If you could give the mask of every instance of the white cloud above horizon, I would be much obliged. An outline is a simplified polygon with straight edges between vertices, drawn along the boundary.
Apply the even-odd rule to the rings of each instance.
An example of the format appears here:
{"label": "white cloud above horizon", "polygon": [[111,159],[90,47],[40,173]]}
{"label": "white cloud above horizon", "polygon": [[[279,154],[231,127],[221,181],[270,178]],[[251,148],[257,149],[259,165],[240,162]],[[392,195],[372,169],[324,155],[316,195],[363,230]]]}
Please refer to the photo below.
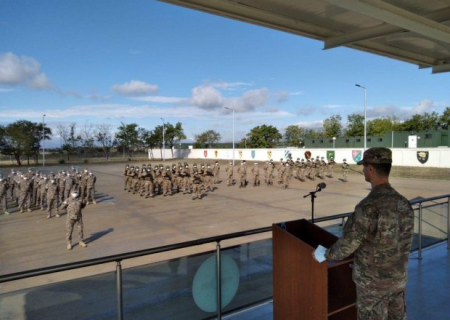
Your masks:
{"label": "white cloud above horizon", "polygon": [[111,89],[120,95],[127,96],[138,96],[152,94],[156,93],[160,90],[158,86],[153,84],[149,84],[145,82],[136,80],[132,80],[123,84],[114,84]]}
{"label": "white cloud above horizon", "polygon": [[18,86],[20,85],[37,90],[53,90],[55,89],[46,75],[42,72],[40,64],[32,57],[23,56],[19,57],[11,52],[8,52],[0,56],[0,85],[14,86]]}

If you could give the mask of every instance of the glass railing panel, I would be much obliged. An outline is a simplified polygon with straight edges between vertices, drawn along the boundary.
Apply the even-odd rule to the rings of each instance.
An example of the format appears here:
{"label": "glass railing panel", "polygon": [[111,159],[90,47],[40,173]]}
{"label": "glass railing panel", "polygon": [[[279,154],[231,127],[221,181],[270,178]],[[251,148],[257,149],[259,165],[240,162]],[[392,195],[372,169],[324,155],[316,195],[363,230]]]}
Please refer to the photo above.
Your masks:
{"label": "glass railing panel", "polygon": [[[99,275],[75,279],[16,291],[0,295],[1,314],[7,317],[4,319],[56,319],[60,320],[79,319],[117,319],[116,278],[114,272],[110,272]],[[60,272],[61,277],[65,277],[65,272]]]}
{"label": "glass railing panel", "polygon": [[[123,272],[123,293],[124,315],[124,319],[169,319],[173,320],[182,319],[203,319],[216,312],[211,312],[203,310],[197,306],[193,296],[193,287],[196,274],[200,267],[207,261],[215,260],[215,253],[208,252],[203,254],[194,255],[122,270]],[[215,284],[215,269],[208,271],[199,277],[208,278],[200,285],[210,286]],[[209,295],[214,290],[209,289]],[[215,291],[213,295],[215,298]]]}
{"label": "glass railing panel", "polygon": [[430,206],[433,204],[429,202],[424,204],[422,211],[422,247],[426,247],[440,242],[447,239],[447,209],[448,203]]}

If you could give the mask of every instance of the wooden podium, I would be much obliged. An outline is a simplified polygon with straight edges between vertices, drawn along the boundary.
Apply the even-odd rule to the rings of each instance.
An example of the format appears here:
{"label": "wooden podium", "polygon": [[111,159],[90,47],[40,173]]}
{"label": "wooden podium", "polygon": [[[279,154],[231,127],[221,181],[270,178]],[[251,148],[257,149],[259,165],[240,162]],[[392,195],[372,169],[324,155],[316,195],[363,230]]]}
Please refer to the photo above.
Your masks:
{"label": "wooden podium", "polygon": [[352,257],[342,261],[334,262],[327,261],[319,263],[313,258],[313,254],[318,245],[328,248],[337,241],[337,237],[307,220],[304,219],[273,225],[273,309],[274,319],[279,320],[293,319],[300,320],[320,320],[324,319],[337,320],[349,320],[357,318],[356,305],[356,288],[352,278]]}

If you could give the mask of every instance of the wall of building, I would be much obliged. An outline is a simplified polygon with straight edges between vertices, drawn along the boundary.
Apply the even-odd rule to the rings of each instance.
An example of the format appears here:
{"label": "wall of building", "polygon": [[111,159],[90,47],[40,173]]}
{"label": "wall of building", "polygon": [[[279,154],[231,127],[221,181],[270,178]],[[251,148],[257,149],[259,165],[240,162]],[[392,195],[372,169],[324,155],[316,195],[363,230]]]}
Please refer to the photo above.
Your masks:
{"label": "wall of building", "polygon": [[[336,162],[341,163],[345,157],[349,164],[354,164],[361,159],[363,152],[363,148],[335,148],[311,149],[305,148],[299,149],[287,148],[285,149],[235,149],[234,156],[235,162],[240,162],[241,160],[266,162],[271,159],[278,162],[281,158],[286,159],[290,153],[295,161],[298,158],[305,159],[305,152],[309,151],[314,158],[317,156],[327,158],[333,154]],[[450,168],[450,148],[418,148],[414,149],[406,148],[393,148],[393,165],[400,166],[425,167],[433,167]],[[233,149],[176,149],[174,152],[174,157],[180,159],[180,158],[197,159],[200,161],[229,160],[233,160]],[[171,159],[171,151],[166,149],[166,159]],[[156,153],[160,157],[160,153]]]}

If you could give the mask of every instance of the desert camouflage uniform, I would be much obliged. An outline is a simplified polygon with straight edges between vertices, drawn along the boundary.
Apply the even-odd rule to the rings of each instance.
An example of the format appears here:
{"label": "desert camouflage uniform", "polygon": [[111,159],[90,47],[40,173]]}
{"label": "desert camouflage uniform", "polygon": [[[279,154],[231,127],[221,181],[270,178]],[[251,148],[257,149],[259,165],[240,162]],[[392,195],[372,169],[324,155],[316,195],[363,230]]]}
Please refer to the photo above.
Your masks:
{"label": "desert camouflage uniform", "polygon": [[398,193],[388,182],[374,187],[368,196],[359,203],[345,225],[342,236],[326,253],[327,260],[343,260],[354,252],[353,279],[356,284],[357,292],[357,308],[361,319],[406,319],[404,296],[407,279],[407,267],[414,230],[414,213],[408,200]]}
{"label": "desert camouflage uniform", "polygon": [[283,159],[280,159],[280,162],[277,169],[278,174],[277,178],[278,180],[278,184],[281,184],[283,180],[283,172],[285,167],[284,164]]}
{"label": "desert camouflage uniform", "polygon": [[213,169],[214,179],[214,184],[217,184],[221,182],[220,179],[220,164],[216,161]]}
{"label": "desert camouflage uniform", "polygon": [[91,171],[87,177],[87,194],[86,199],[88,205],[92,199],[92,204],[96,204],[95,195],[95,189],[96,177]]}
{"label": "desert camouflage uniform", "polygon": [[59,203],[62,203],[65,199],[65,186],[66,176],[64,173],[60,173],[58,179],[58,191]]}
{"label": "desert camouflage uniform", "polygon": [[152,173],[147,170],[145,170],[142,174],[142,175],[144,179],[144,192],[140,195],[145,195],[145,198],[152,197],[154,196],[153,190],[154,190],[153,178]]}
{"label": "desert camouflage uniform", "polygon": [[347,178],[349,167],[349,166],[346,162],[344,158],[344,161],[342,165],[343,173],[343,181],[347,182]]}
{"label": "desert camouflage uniform", "polygon": [[27,206],[29,213],[31,210],[31,199],[32,185],[28,178],[24,178],[20,181],[19,186],[19,208],[22,213],[24,208],[26,204],[26,208]]}
{"label": "desert camouflage uniform", "polygon": [[245,162],[244,163],[245,159],[238,168],[237,170],[240,175],[240,184],[239,188],[240,188],[244,187],[245,189],[247,183],[246,179],[247,171],[246,163]]}
{"label": "desert camouflage uniform", "polygon": [[62,207],[67,207],[66,224],[66,240],[67,244],[71,246],[72,235],[75,224],[77,225],[78,234],[80,239],[80,246],[86,246],[83,241],[84,237],[83,229],[82,212],[82,208],[86,207],[86,202],[79,199],[68,198],[63,204]]}
{"label": "desert camouflage uniform", "polygon": [[199,172],[195,171],[191,175],[191,180],[193,192],[192,200],[196,199],[197,198],[202,199],[201,184],[202,186],[202,177]]}
{"label": "desert camouflage uniform", "polygon": [[172,189],[171,172],[170,167],[167,166],[165,170],[163,171],[162,172],[162,184],[163,196],[170,195],[172,195]]}
{"label": "desert camouflage uniform", "polygon": [[32,203],[34,206],[38,206],[40,201],[40,185],[39,183],[41,179],[38,173],[32,177],[33,182],[32,197]]}
{"label": "desert camouflage uniform", "polygon": [[172,188],[174,192],[179,192],[181,185],[180,187],[179,180],[179,176],[180,172],[178,168],[174,163],[172,166],[171,176]]}
{"label": "desert camouflage uniform", "polygon": [[284,189],[286,189],[289,187],[289,183],[291,175],[291,168],[289,162],[287,162],[283,171],[282,172],[282,184]]}
{"label": "desert camouflage uniform", "polygon": [[75,182],[74,178],[71,174],[67,173],[65,180],[64,191],[64,199],[68,199],[70,196],[71,191],[73,190],[75,186]]}
{"label": "desert camouflage uniform", "polygon": [[4,213],[9,215],[7,203],[7,198],[8,182],[6,178],[1,178],[0,183],[0,203],[2,204]]}
{"label": "desert camouflage uniform", "polygon": [[275,166],[271,161],[268,166],[267,173],[268,173],[267,177],[267,185],[273,185],[273,180],[274,176],[273,174]]}
{"label": "desert camouflage uniform", "polygon": [[230,162],[225,171],[226,171],[227,175],[227,186],[229,186],[233,184],[233,172],[234,170],[232,162]]}
{"label": "desert camouflage uniform", "polygon": [[124,170],[123,177],[124,175],[124,190],[127,190],[129,183],[129,179],[130,181],[129,174],[128,176],[129,170],[130,170],[128,165],[127,164]]}
{"label": "desert camouflage uniform", "polygon": [[138,186],[139,184],[139,176],[140,172],[139,171],[139,167],[135,167],[134,171],[134,175],[132,175],[131,188],[133,194],[136,194],[134,193],[139,192]]}
{"label": "desert camouflage uniform", "polygon": [[16,188],[16,184],[18,184],[17,179],[18,179],[17,175],[15,171],[11,170],[12,171],[8,176],[8,182],[10,193],[10,199],[18,203],[18,191]]}
{"label": "desert camouflage uniform", "polygon": [[81,177],[79,181],[79,191],[80,189],[79,195],[81,200],[83,200],[86,198],[87,194],[87,186],[88,174],[87,170],[83,170],[85,171],[81,174]]}
{"label": "desert camouflage uniform", "polygon": [[182,188],[183,194],[191,192],[190,191],[190,171],[188,165],[186,165],[181,169],[180,174],[180,175],[182,179]]}
{"label": "desert camouflage uniform", "polygon": [[48,212],[47,218],[51,218],[52,209],[55,208],[56,210],[56,216],[59,217],[58,195],[58,186],[55,181],[54,185],[52,182],[48,183],[46,187],[47,191],[47,196],[46,194],[47,200],[47,214]]}
{"label": "desert camouflage uniform", "polygon": [[331,178],[333,178],[333,174],[334,166],[336,163],[333,159],[332,156],[328,161],[328,176]]}
{"label": "desert camouflage uniform", "polygon": [[251,170],[251,171],[253,175],[253,187],[258,186],[260,185],[260,181],[259,174],[260,176],[259,167],[258,163],[255,163]]}
{"label": "desert camouflage uniform", "polygon": [[48,180],[46,176],[45,176],[39,181],[40,187],[40,201],[39,206],[40,204],[40,208],[43,212],[45,204],[47,204],[47,186]]}
{"label": "desert camouflage uniform", "polygon": [[213,169],[211,169],[210,165],[207,165],[207,167],[203,172],[204,185],[205,191],[214,191],[213,181],[214,177]]}

